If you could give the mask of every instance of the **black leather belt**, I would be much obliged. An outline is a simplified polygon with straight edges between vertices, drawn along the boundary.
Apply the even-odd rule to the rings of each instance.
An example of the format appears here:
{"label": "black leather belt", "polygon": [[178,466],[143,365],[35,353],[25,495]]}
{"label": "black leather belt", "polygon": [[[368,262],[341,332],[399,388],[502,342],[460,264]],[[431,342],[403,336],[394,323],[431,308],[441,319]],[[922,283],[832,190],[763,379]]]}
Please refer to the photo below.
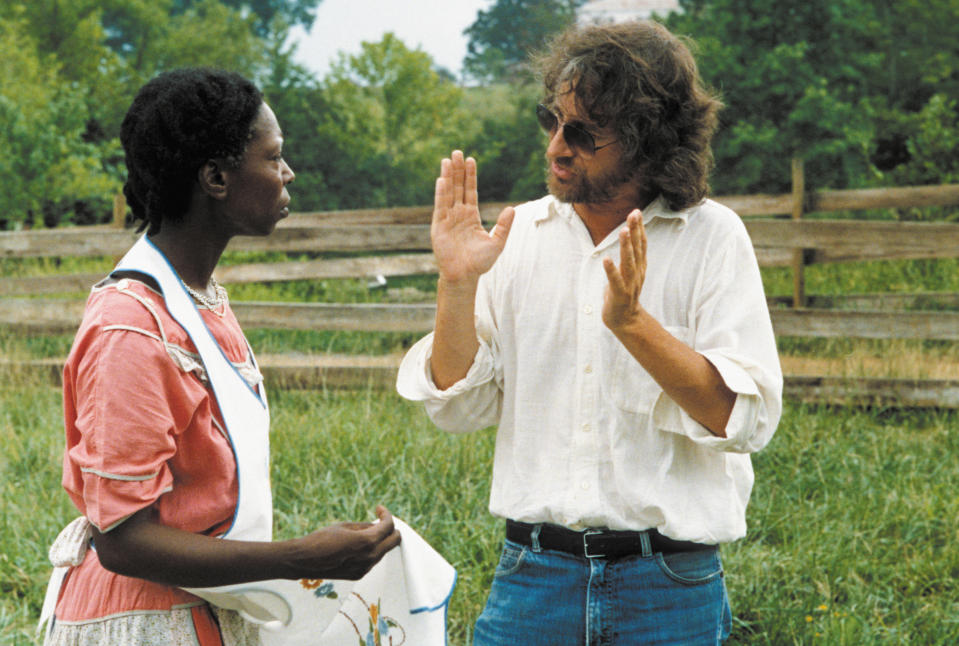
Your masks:
{"label": "black leather belt", "polygon": [[[674,540],[664,536],[654,529],[642,531],[625,531],[602,529],[589,529],[582,531],[575,531],[557,525],[541,524],[538,539],[540,548],[561,551],[581,557],[614,559],[636,554],[643,554],[643,534],[648,538],[651,552],[670,553],[711,549],[715,549],[714,545]],[[537,525],[510,520],[506,521],[506,539],[527,546],[533,546],[533,533]]]}

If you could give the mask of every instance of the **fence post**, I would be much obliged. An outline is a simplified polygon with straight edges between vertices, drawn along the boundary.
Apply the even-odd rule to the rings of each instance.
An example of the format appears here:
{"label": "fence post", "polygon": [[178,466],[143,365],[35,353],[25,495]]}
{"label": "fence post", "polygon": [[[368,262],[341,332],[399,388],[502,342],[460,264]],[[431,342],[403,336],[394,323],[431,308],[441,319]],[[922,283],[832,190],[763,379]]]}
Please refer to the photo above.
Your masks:
{"label": "fence post", "polygon": [[[802,219],[805,203],[805,186],[803,160],[798,157],[793,157],[791,164],[792,186],[792,209],[791,218],[795,221]],[[805,249],[794,249],[793,254],[792,266],[793,270],[793,308],[800,308],[805,307],[807,301],[805,291],[805,277],[806,253]]]}
{"label": "fence post", "polygon": [[125,197],[122,193],[118,193],[114,196],[113,203],[113,221],[112,223],[114,227],[122,229],[125,225],[127,206]]}

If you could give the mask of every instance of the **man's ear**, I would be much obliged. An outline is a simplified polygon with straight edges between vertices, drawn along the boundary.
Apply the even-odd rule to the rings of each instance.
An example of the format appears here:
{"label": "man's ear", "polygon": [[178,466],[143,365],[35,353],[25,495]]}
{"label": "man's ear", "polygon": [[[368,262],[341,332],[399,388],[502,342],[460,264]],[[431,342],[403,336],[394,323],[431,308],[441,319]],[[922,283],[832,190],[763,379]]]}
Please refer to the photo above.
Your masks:
{"label": "man's ear", "polygon": [[198,172],[198,181],[201,189],[212,198],[217,199],[224,199],[227,194],[227,180],[221,163],[215,160],[209,160],[202,165]]}

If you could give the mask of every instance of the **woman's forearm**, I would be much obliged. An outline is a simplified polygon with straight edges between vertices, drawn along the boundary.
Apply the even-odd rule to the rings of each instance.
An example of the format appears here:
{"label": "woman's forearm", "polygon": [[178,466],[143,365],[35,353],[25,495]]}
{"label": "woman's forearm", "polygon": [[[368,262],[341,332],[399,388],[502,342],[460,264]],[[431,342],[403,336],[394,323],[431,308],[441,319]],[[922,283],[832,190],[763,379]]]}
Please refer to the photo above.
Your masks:
{"label": "woman's forearm", "polygon": [[122,575],[180,587],[208,587],[270,579],[318,578],[358,579],[387,552],[400,543],[400,539],[388,511],[379,507],[380,523],[343,523],[327,527],[300,538],[276,542],[220,539],[155,523],[151,509],[142,510],[106,534],[94,530],[94,542],[100,562],[106,569]]}

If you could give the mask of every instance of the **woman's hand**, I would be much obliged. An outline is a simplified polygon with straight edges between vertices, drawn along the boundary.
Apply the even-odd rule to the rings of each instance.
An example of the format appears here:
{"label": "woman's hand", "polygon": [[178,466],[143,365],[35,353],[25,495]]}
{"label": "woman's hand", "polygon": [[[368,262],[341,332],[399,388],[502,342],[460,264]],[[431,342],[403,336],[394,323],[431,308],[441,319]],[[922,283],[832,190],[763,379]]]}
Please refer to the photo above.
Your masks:
{"label": "woman's hand", "polygon": [[392,515],[384,506],[377,506],[377,523],[341,523],[324,528],[295,541],[295,553],[289,567],[293,576],[287,578],[338,579],[356,580],[361,578],[389,551],[399,545],[401,537],[393,522]]}
{"label": "woman's hand", "polygon": [[209,587],[262,580],[312,578],[359,579],[390,550],[400,543],[400,535],[387,508],[377,506],[378,521],[373,523],[342,523],[319,530],[299,539],[275,542],[222,539],[170,527],[157,522],[152,508],[141,510],[110,531],[103,534],[94,528],[93,535],[98,558],[106,569],[119,574],[179,587]]}

